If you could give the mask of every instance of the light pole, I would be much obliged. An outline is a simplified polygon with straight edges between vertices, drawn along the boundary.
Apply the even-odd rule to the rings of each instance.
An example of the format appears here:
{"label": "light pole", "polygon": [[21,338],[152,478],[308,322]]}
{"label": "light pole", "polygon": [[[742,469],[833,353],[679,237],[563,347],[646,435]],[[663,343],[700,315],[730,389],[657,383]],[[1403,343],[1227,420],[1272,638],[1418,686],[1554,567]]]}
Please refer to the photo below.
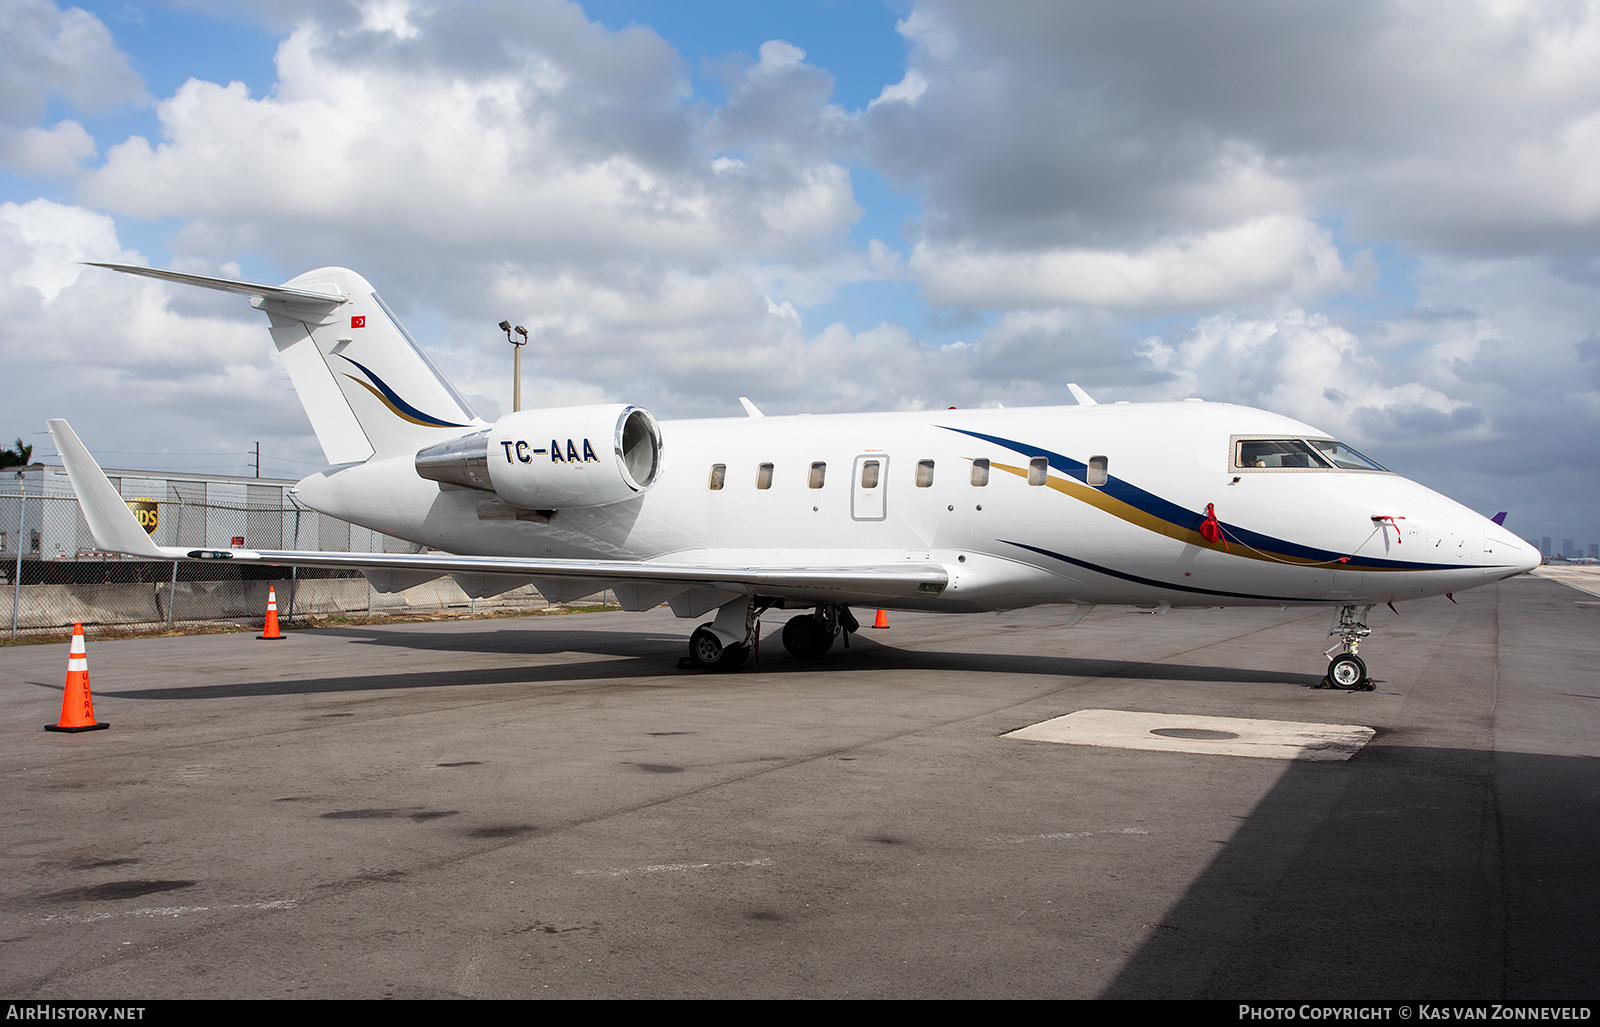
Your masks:
{"label": "light pole", "polygon": [[[528,333],[525,327],[518,325],[514,329],[508,321],[501,321],[498,326],[501,330],[505,332],[508,340],[514,348],[513,412],[520,411],[521,401],[521,349],[527,342]],[[520,340],[513,337],[513,331],[520,336]]]}

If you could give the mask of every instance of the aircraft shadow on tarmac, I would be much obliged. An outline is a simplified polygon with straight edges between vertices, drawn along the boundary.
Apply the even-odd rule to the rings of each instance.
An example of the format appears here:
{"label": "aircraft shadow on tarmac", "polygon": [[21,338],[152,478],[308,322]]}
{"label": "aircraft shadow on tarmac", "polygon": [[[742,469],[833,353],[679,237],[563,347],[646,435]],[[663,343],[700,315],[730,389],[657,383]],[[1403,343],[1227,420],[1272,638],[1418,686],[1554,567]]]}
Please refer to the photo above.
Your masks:
{"label": "aircraft shadow on tarmac", "polygon": [[1578,756],[1381,745],[1368,747],[1348,763],[1294,762],[1160,921],[1146,925],[1146,939],[1100,996],[1106,998],[1306,998],[1592,999],[1600,942],[1591,925],[1600,901],[1600,851],[1593,826],[1600,818],[1600,760]]}
{"label": "aircraft shadow on tarmac", "polygon": [[914,670],[954,671],[969,674],[1030,674],[1068,678],[1123,678],[1206,683],[1264,683],[1303,687],[1318,684],[1318,675],[1230,667],[1042,655],[897,649],[869,637],[855,636],[848,650],[841,646],[820,660],[800,660],[789,656],[775,639],[763,639],[762,654],[738,673],[705,675],[677,668],[683,640],[653,632],[588,631],[578,635],[544,631],[449,632],[425,635],[355,629],[332,629],[368,643],[420,649],[537,656],[586,652],[603,658],[593,661],[531,662],[523,665],[223,683],[188,687],[162,687],[98,692],[108,697],[152,700],[229,698],[251,696],[369,692],[396,689],[464,687],[509,684],[548,686],[633,682],[656,688],[700,675],[733,682],[759,675],[824,672],[837,674]]}
{"label": "aircraft shadow on tarmac", "polygon": [[[762,636],[757,662],[746,666],[745,674],[759,668],[762,673],[814,672],[839,663],[842,669],[946,669],[970,672],[1025,673],[1081,677],[1126,676],[1134,669],[1149,668],[1151,673],[1137,676],[1178,680],[1227,681],[1316,685],[1322,678],[1317,675],[1225,667],[1171,666],[1133,661],[941,650],[900,649],[888,644],[883,636],[864,632],[851,635],[848,649],[840,642],[822,659],[798,660],[784,652],[776,629]],[[683,639],[675,634],[656,632],[586,631],[580,634],[547,629],[504,629],[490,632],[476,631],[415,633],[354,628],[319,629],[353,638],[362,643],[425,650],[532,655],[583,652],[599,655],[662,658],[662,675],[674,668],[683,648]]]}

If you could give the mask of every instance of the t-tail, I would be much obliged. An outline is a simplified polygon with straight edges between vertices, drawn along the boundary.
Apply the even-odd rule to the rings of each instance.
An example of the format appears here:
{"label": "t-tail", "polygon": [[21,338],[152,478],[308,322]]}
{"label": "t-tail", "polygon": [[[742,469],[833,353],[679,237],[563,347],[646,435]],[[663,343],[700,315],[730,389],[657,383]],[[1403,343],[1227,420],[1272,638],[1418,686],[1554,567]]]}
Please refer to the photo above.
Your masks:
{"label": "t-tail", "polygon": [[437,369],[364,277],[344,268],[322,268],[301,275],[277,287],[130,265],[100,263],[93,265],[133,274],[240,294],[269,316],[271,334],[330,465],[359,463],[375,455],[382,457],[408,454],[487,426]]}

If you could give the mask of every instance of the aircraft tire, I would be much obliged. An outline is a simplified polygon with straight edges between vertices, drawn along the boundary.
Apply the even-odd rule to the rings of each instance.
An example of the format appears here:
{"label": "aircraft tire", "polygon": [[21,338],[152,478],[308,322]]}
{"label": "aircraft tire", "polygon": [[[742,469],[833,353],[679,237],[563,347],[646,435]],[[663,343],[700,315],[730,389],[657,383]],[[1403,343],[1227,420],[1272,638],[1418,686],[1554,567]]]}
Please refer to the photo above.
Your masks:
{"label": "aircraft tire", "polygon": [[722,660],[725,649],[720,639],[710,628],[709,624],[697,628],[691,635],[689,643],[690,657],[696,667],[703,669],[715,668]]}
{"label": "aircraft tire", "polygon": [[1327,679],[1334,688],[1345,690],[1361,690],[1367,682],[1367,670],[1363,661],[1357,655],[1346,653],[1333,658],[1328,667]]}
{"label": "aircraft tire", "polygon": [[825,654],[832,646],[835,636],[827,631],[823,622],[815,616],[807,614],[791,618],[785,625],[782,632],[782,643],[790,654],[801,659],[817,658]]}
{"label": "aircraft tire", "polygon": [[739,644],[723,648],[723,658],[718,662],[716,669],[720,672],[735,672],[741,670],[751,653],[751,649],[748,645]]}
{"label": "aircraft tire", "polygon": [[738,671],[750,656],[750,647],[742,644],[724,646],[708,624],[698,628],[692,633],[689,645],[691,665],[701,670]]}

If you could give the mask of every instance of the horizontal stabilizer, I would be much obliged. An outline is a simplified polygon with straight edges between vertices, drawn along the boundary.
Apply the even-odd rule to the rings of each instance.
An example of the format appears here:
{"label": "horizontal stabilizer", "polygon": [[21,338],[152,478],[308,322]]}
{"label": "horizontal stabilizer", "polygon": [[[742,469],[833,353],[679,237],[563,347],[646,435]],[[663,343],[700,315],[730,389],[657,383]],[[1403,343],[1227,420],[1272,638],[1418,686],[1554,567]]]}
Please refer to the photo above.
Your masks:
{"label": "horizontal stabilizer", "polygon": [[253,305],[258,306],[269,300],[278,300],[303,305],[322,305],[330,309],[343,303],[347,297],[338,293],[330,286],[326,291],[290,288],[282,286],[273,286],[178,272],[142,266],[114,263],[84,262],[89,265],[160,280],[195,286],[242,295],[250,298]]}

